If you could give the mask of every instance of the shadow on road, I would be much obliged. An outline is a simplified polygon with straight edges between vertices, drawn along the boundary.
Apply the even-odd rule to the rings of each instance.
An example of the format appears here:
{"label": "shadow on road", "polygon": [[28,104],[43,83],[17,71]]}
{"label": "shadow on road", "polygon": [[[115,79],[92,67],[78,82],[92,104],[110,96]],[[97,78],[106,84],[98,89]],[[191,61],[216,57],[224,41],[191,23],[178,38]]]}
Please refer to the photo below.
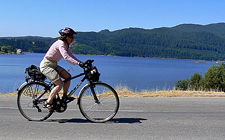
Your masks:
{"label": "shadow on road", "polygon": [[[130,123],[128,124],[137,123],[143,123],[141,122],[148,119],[140,118],[115,118],[105,123]],[[47,122],[51,122],[66,123],[93,123],[85,119],[81,119],[73,118],[71,119],[50,119],[45,121]]]}
{"label": "shadow on road", "polygon": [[111,120],[108,122],[119,123],[143,123],[141,122],[148,119],[140,118],[116,118]]}

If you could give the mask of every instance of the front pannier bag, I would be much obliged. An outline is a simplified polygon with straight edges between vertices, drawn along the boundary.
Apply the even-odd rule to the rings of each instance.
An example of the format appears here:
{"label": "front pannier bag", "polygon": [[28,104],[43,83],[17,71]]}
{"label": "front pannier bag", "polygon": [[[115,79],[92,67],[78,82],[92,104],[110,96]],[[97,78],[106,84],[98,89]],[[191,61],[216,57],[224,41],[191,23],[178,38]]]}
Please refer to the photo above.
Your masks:
{"label": "front pannier bag", "polygon": [[88,76],[90,80],[93,80],[91,81],[95,82],[99,81],[100,74],[95,66],[93,66],[93,69],[91,71]]}

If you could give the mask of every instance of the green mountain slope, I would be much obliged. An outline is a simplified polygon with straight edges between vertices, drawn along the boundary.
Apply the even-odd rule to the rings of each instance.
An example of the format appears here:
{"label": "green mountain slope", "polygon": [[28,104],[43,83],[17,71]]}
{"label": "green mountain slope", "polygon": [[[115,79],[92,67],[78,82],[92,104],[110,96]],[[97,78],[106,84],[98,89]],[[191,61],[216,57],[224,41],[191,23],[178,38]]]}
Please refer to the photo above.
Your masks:
{"label": "green mountain slope", "polygon": [[[75,42],[71,44],[71,48],[74,53],[81,54],[108,55],[126,56],[133,57],[150,57],[165,58],[188,59],[217,60],[225,60],[225,23],[217,23],[215,24],[203,25],[187,24],[183,24],[179,25],[169,28],[158,28],[154,29],[128,28],[114,31],[104,30],[97,32],[79,32],[75,37]],[[23,37],[23,42],[29,42],[28,48],[34,52],[37,52],[37,47],[39,51],[45,52],[51,44],[57,39],[55,38],[27,37]],[[7,38],[11,41],[16,40],[21,40],[21,38]],[[1,40],[0,38],[0,46],[4,45]],[[36,46],[31,42],[35,42]]]}

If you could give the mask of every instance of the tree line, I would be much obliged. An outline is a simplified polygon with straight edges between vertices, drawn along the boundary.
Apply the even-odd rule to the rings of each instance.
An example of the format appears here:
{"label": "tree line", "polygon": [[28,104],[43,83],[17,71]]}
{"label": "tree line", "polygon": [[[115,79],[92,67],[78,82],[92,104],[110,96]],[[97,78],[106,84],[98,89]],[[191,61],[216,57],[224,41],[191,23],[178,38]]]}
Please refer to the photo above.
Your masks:
{"label": "tree line", "polygon": [[[80,54],[107,55],[125,56],[132,57],[151,57],[164,58],[187,59],[216,60],[225,60],[225,23],[216,23],[218,24],[200,25],[188,24],[184,24],[169,28],[158,28],[154,29],[128,28],[114,31],[104,30],[97,32],[79,32],[75,37],[75,41],[71,45],[71,49],[73,53]],[[50,46],[58,38],[31,37],[19,37],[15,38],[0,38],[0,46],[12,46],[12,48],[19,48],[24,51],[37,52],[46,52]]]}
{"label": "tree line", "polygon": [[16,49],[21,49],[26,52],[45,53],[43,52],[46,52],[48,50],[49,46],[49,44],[45,43],[47,42],[37,40],[33,39],[35,40],[21,39],[11,38],[9,39],[4,38],[0,39],[0,41],[1,51],[6,53],[6,52],[10,53],[11,52],[15,52]]}
{"label": "tree line", "polygon": [[190,79],[186,79],[180,80],[176,82],[176,89],[183,90],[192,90],[199,91],[197,90],[204,91],[212,91],[210,90],[217,91],[221,91],[225,92],[225,63],[223,62],[219,64],[214,64],[213,66],[209,67],[207,71],[203,77],[200,73],[196,73],[193,75],[192,75]]}

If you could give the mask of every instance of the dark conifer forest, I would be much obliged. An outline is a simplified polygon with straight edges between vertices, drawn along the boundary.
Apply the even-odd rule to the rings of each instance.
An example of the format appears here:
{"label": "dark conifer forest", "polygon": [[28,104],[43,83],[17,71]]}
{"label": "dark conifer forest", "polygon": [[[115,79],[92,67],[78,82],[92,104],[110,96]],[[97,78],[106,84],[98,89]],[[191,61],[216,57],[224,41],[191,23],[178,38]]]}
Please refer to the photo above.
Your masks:
{"label": "dark conifer forest", "polygon": [[[75,39],[71,46],[71,50],[76,54],[108,55],[122,56],[131,57],[139,57],[162,58],[185,59],[208,60],[225,60],[225,23],[216,23],[214,24],[205,25],[187,24],[183,24],[168,28],[168,27],[157,28],[153,29],[131,28],[127,28],[119,30],[114,31],[110,31],[106,29],[99,32],[79,32],[75,35]],[[7,52],[12,52],[17,49],[21,49],[25,52],[30,52],[41,53],[46,52],[52,43],[58,39],[56,38],[45,37],[29,36],[24,37],[4,37],[0,38],[0,51]]]}

